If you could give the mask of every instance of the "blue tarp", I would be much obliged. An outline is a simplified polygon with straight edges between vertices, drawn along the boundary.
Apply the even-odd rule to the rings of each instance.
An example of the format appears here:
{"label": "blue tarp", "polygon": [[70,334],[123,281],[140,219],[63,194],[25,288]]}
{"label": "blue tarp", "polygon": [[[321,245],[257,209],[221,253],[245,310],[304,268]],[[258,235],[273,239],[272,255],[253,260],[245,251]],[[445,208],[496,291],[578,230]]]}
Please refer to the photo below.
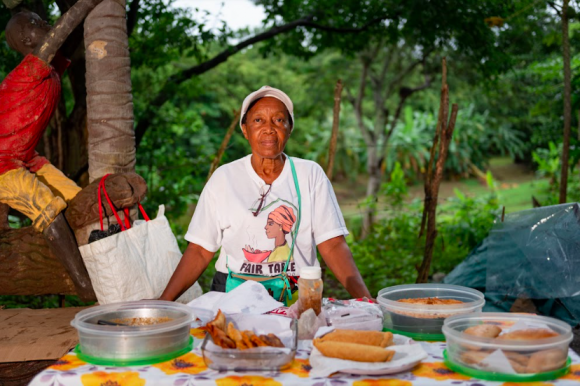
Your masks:
{"label": "blue tarp", "polygon": [[486,296],[486,306],[483,311],[508,311],[516,298],[532,299],[538,310],[543,314],[557,317],[573,325],[580,324],[580,205],[573,203],[532,209],[506,215],[504,221],[497,220],[488,237],[469,254],[467,258],[444,279],[445,283],[465,286],[482,290]]}

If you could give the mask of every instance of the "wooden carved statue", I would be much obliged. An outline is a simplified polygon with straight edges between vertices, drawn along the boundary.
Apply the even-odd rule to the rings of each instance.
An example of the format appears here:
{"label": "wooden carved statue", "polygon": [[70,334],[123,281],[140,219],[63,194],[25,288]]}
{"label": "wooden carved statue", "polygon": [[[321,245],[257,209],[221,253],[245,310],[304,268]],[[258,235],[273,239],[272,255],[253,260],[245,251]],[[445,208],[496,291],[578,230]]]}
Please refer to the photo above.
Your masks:
{"label": "wooden carved statue", "polygon": [[24,55],[24,60],[0,83],[0,203],[4,203],[30,218],[36,231],[43,233],[53,254],[59,258],[74,282],[77,292],[82,299],[94,299],[93,289],[73,234],[62,212],[81,189],[45,158],[41,156],[34,150],[54,112],[61,93],[61,77],[70,62],[57,51],[70,33],[101,0],[80,0],[64,15],[57,22],[53,29],[35,13],[25,11],[14,14],[6,28],[6,38],[10,47]]}

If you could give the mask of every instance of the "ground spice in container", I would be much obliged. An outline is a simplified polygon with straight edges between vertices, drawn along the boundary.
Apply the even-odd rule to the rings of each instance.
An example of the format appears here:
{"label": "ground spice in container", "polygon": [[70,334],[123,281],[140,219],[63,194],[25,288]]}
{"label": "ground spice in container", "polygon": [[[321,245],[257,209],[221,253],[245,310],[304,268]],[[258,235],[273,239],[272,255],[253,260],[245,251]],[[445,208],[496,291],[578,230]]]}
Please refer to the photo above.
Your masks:
{"label": "ground spice in container", "polygon": [[304,267],[300,269],[300,277],[298,281],[299,295],[299,316],[309,309],[313,309],[317,316],[320,314],[322,306],[322,302],[323,282],[321,278],[321,267]]}

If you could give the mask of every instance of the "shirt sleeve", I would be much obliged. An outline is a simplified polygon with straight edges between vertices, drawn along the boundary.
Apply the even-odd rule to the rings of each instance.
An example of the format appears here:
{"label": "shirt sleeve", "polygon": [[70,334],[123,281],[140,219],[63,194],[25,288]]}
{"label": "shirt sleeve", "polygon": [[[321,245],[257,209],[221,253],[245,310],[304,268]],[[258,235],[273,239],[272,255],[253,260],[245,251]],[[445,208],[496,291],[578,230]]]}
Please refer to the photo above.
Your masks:
{"label": "shirt sleeve", "polygon": [[217,213],[217,207],[215,204],[215,196],[211,190],[209,183],[204,188],[201,194],[193,216],[184,239],[190,242],[198,245],[211,252],[216,252],[220,247],[222,240],[222,230],[219,223],[219,219]]}
{"label": "shirt sleeve", "polygon": [[314,187],[312,206],[313,235],[316,245],[318,245],[332,238],[340,236],[345,236],[349,234],[345,224],[343,216],[339,206],[331,183],[319,166],[316,171],[316,180]]}

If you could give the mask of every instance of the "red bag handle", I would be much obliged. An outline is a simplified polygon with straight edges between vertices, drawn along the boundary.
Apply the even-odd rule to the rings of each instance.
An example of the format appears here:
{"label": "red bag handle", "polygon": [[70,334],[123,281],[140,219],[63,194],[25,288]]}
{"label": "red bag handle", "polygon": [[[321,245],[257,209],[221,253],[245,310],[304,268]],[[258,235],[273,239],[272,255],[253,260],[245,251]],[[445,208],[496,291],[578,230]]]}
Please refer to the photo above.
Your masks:
{"label": "red bag handle", "polygon": [[[131,228],[129,217],[129,209],[124,207],[124,213],[125,227],[123,224],[107,192],[105,187],[105,183],[106,179],[110,174],[105,174],[101,179],[99,183],[98,192],[99,214],[101,231],[103,231],[103,212],[102,205],[101,188],[107,201],[120,226],[122,231],[124,231]],[[150,221],[149,217],[140,203],[137,204],[143,217],[146,221]]]}

